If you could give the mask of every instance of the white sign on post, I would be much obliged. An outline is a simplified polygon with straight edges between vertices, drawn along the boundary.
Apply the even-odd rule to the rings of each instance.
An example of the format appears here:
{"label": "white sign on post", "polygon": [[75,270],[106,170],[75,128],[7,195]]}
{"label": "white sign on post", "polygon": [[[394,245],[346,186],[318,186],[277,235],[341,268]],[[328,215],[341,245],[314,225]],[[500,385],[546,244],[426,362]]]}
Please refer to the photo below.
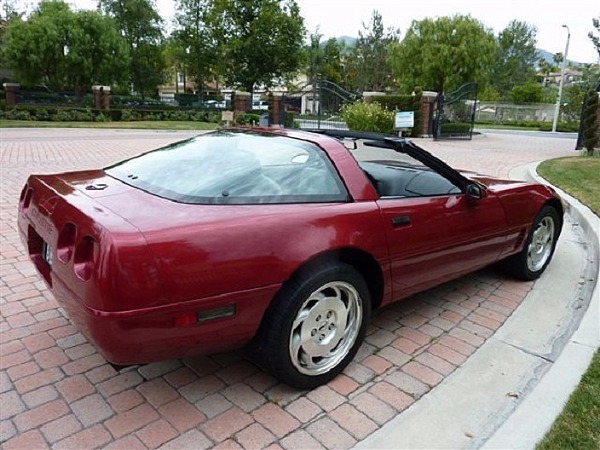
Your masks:
{"label": "white sign on post", "polygon": [[395,116],[394,129],[414,128],[414,111],[401,111],[396,112]]}

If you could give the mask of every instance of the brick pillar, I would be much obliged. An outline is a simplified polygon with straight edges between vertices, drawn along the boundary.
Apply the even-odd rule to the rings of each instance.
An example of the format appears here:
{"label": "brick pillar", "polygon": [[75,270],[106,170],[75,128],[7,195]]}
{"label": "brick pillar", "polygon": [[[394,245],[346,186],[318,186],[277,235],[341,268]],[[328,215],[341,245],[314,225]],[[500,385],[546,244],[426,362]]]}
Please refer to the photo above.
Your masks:
{"label": "brick pillar", "polygon": [[234,96],[233,104],[234,110],[236,117],[247,112],[251,110],[252,101],[251,100],[252,96],[251,93],[239,91],[235,91]]}
{"label": "brick pillar", "polygon": [[5,90],[6,98],[6,104],[11,107],[17,105],[17,94],[20,87],[20,83],[2,83]]}
{"label": "brick pillar", "polygon": [[106,110],[110,110],[111,88],[110,86],[109,86],[104,86],[102,100],[102,108],[100,109]]}
{"label": "brick pillar", "polygon": [[94,100],[94,109],[103,110],[110,110],[110,95],[111,87],[109,86],[94,85],[92,88]]}
{"label": "brick pillar", "polygon": [[423,91],[422,96],[421,111],[421,131],[424,137],[433,137],[433,130],[431,129],[430,122],[433,118],[431,116],[433,112],[433,102],[434,104],[438,94],[436,92],[428,91]]}
{"label": "brick pillar", "polygon": [[284,107],[283,102],[283,95],[280,93],[271,93],[269,96],[269,102],[270,106],[269,111],[269,120],[270,126],[277,127],[284,127],[284,117],[281,116],[286,113],[283,111]]}

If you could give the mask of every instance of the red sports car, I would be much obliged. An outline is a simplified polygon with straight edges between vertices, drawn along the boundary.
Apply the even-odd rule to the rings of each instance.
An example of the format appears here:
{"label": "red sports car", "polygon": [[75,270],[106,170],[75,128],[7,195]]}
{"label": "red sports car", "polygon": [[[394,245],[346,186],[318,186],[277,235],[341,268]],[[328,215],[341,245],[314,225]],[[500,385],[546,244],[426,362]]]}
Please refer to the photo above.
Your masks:
{"label": "red sports car", "polygon": [[31,175],[19,200],[19,229],[32,261],[73,322],[112,364],[128,365],[233,349],[251,342],[260,363],[281,381],[302,388],[312,388],[333,379],[351,361],[361,344],[372,309],[499,261],[518,277],[529,280],[539,277],[551,260],[562,225],[563,207],[555,192],[543,185],[464,175],[406,139],[377,134],[342,131],[305,132],[258,129],[224,129],[151,151],[103,169],[50,175]]}

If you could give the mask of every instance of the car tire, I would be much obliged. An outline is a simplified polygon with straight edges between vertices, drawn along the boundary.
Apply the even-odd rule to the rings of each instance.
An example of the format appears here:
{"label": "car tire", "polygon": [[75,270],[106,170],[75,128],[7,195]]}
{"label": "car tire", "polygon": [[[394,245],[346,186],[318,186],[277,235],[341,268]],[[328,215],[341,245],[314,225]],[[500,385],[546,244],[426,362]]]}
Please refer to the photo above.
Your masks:
{"label": "car tire", "polygon": [[522,250],[517,254],[505,260],[504,266],[509,273],[517,278],[527,281],[531,281],[537,279],[543,273],[550,262],[554,253],[562,225],[562,220],[558,212],[554,207],[546,205],[536,215]]}
{"label": "car tire", "polygon": [[351,265],[335,262],[302,270],[284,285],[274,299],[266,314],[260,331],[257,356],[265,369],[282,382],[300,389],[311,389],[326,383],[336,377],[351,361],[362,343],[371,312],[371,301],[368,288],[362,276]]}

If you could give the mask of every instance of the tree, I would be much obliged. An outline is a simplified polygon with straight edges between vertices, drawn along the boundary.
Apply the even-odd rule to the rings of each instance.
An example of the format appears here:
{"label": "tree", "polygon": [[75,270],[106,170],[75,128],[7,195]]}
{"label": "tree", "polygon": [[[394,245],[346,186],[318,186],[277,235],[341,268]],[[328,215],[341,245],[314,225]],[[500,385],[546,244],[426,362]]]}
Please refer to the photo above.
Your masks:
{"label": "tree", "polygon": [[174,39],[179,42],[177,46],[181,50],[178,55],[178,59],[182,64],[184,70],[193,77],[197,87],[198,96],[202,101],[205,81],[211,76],[217,66],[218,58],[216,58],[216,45],[207,22],[207,18],[212,4],[211,0],[178,0],[178,7],[176,17],[176,21],[179,28],[174,34]]}
{"label": "tree", "polygon": [[489,71],[496,52],[496,46],[494,34],[471,16],[456,15],[451,17],[413,21],[410,28],[401,43],[393,47],[391,59],[394,73],[406,92],[410,92],[416,84],[427,90],[434,90],[440,92],[452,90],[467,82],[478,82],[483,85],[486,83]]}
{"label": "tree", "polygon": [[600,81],[600,66],[592,64],[587,64],[582,69],[582,77],[580,81],[576,83],[569,83],[564,86],[563,95],[564,101],[561,107],[561,115],[565,121],[579,121],[585,97],[589,89],[594,89]]}
{"label": "tree", "polygon": [[220,69],[228,84],[241,87],[250,92],[257,85],[271,87],[276,80],[289,76],[301,68],[302,60],[302,48],[305,31],[303,21],[297,3],[293,0],[214,0],[208,19],[217,48],[219,57],[223,63]]}
{"label": "tree", "polygon": [[324,43],[321,42],[322,35],[317,32],[310,35],[310,41],[305,50],[305,62],[307,79],[312,80],[318,78],[322,78],[337,84],[342,84],[343,80],[343,73],[342,54],[344,47],[343,43],[334,38],[330,38]]}
{"label": "tree", "polygon": [[157,86],[165,81],[165,72],[166,66],[163,51],[163,38],[161,26],[162,20],[150,0],[99,0],[99,6],[106,14],[115,19],[121,32],[127,43],[131,62],[129,72],[134,90],[144,98],[146,94],[155,92]]}
{"label": "tree", "polygon": [[[596,36],[591,30],[588,34],[588,36],[597,50],[600,59],[600,36]],[[594,18],[592,19],[592,23],[597,32],[600,33],[600,15],[599,18]]]}
{"label": "tree", "polygon": [[4,38],[3,53],[6,63],[14,72],[16,77],[21,83],[31,85],[42,84],[53,90],[73,89],[80,92],[88,91],[93,84],[105,84],[109,85],[121,83],[126,79],[126,67],[128,59],[125,44],[112,20],[95,11],[87,11],[73,12],[64,1],[49,0],[41,2],[28,20],[15,19],[9,23]]}
{"label": "tree", "polygon": [[342,56],[344,45],[343,43],[334,38],[330,38],[325,44],[323,48],[322,66],[321,71],[323,78],[337,84],[342,85],[344,84]]}
{"label": "tree", "polygon": [[3,0],[2,5],[0,9],[0,22],[7,22],[13,19],[18,18],[22,18],[25,13],[21,8],[23,6],[22,3],[16,0]]}
{"label": "tree", "polygon": [[383,91],[392,84],[392,69],[389,59],[389,54],[391,46],[399,41],[399,32],[391,28],[386,30],[384,26],[381,14],[376,10],[374,10],[369,25],[363,24],[363,30],[358,32],[360,33],[349,59],[349,63],[355,76],[354,85],[355,90],[362,91]]}
{"label": "tree", "polygon": [[317,30],[309,36],[309,43],[304,50],[305,54],[306,73],[308,80],[313,80],[321,76],[323,69],[323,50],[321,44],[321,39],[323,35]]}
{"label": "tree", "polygon": [[600,132],[598,122],[598,117],[600,109],[600,105],[598,93],[592,89],[587,92],[583,115],[583,145],[586,150],[588,155],[593,155],[595,149],[600,141]]}
{"label": "tree", "polygon": [[513,103],[517,104],[538,103],[542,103],[544,98],[543,87],[538,83],[532,81],[520,85],[514,86],[511,90],[509,94],[509,98]]}
{"label": "tree", "polygon": [[535,64],[537,57],[537,51],[536,28],[524,22],[513,20],[509,24],[498,36],[497,41],[497,53],[490,81],[492,86],[504,97],[509,93],[513,86],[527,83],[535,79]]}
{"label": "tree", "polygon": [[68,69],[67,80],[68,85],[80,92],[89,90],[91,85],[97,84],[104,85],[123,85],[128,77],[129,57],[125,40],[121,37],[113,20],[103,15],[98,11],[80,11],[75,13],[73,29],[69,36],[66,59]]}

